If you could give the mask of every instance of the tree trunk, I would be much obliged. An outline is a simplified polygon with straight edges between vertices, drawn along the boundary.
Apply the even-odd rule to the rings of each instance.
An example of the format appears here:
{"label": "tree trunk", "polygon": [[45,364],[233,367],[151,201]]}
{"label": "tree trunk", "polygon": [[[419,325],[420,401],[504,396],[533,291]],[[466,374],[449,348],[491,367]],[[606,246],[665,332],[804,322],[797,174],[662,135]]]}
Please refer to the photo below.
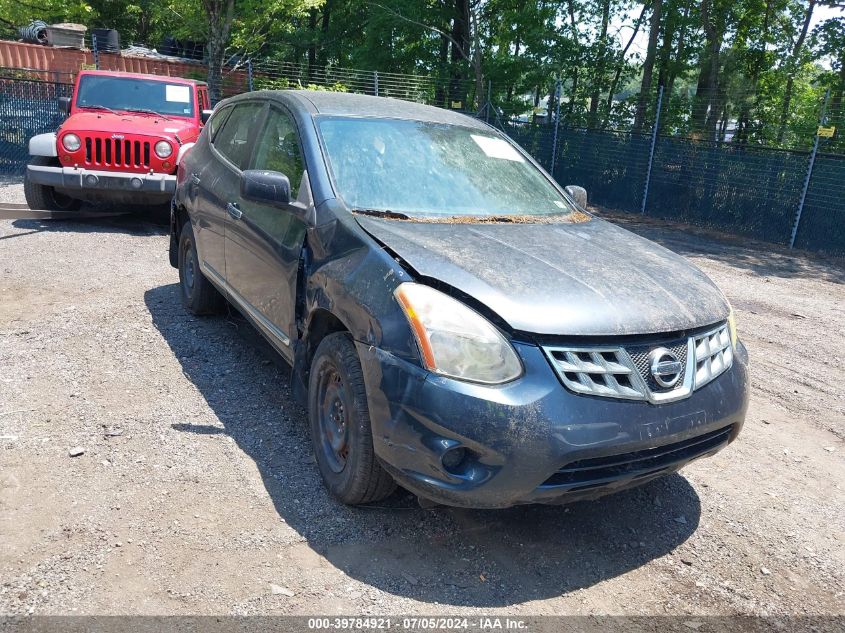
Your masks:
{"label": "tree trunk", "polygon": [[222,73],[226,47],[229,39],[234,13],[234,0],[203,0],[203,4],[209,23],[207,47],[208,59],[208,73],[209,95],[213,105],[222,98]]}
{"label": "tree trunk", "polygon": [[[686,49],[686,37],[689,24],[689,18],[690,8],[688,4],[684,12],[678,37],[678,42],[676,48],[676,60],[682,60]],[[672,64],[670,61],[667,65],[667,75],[664,81],[658,83],[664,86],[664,99],[670,100],[673,93],[674,84],[678,73],[678,63]]]}
{"label": "tree trunk", "polygon": [[[521,41],[517,35],[517,39],[515,43],[515,47],[513,57],[514,62],[519,58],[521,46]],[[513,96],[514,88],[515,87],[512,81],[508,85],[507,92],[507,96],[506,100],[509,105]]]}
{"label": "tree trunk", "polygon": [[[572,120],[579,84],[580,52],[572,64],[572,82],[565,117],[566,124],[572,127]],[[579,34],[576,20],[574,0],[568,0],[568,10],[570,21],[571,36],[575,45],[576,51],[580,51]]]}
{"label": "tree trunk", "polygon": [[[605,128],[611,116],[613,99],[617,86],[624,68],[626,64],[625,57],[628,51],[638,34],[648,8],[648,3],[645,3],[638,18],[635,23],[631,36],[620,54],[615,74],[610,86],[608,93],[605,110],[605,118],[601,127]],[[661,0],[655,0],[659,3]]]}
{"label": "tree trunk", "polygon": [[327,58],[326,43],[329,30],[332,5],[332,0],[326,0],[322,10],[320,29],[320,38],[318,43],[316,59],[318,66],[326,66],[328,61]]}
{"label": "tree trunk", "polygon": [[600,34],[598,39],[599,49],[599,59],[596,66],[596,70],[593,82],[589,113],[589,128],[595,127],[602,85],[604,78],[606,62],[607,34],[609,22],[610,0],[603,0],[602,11],[602,20]]}
{"label": "tree trunk", "polygon": [[454,7],[454,14],[452,30],[451,63],[452,69],[449,96],[450,101],[465,102],[466,94],[464,83],[465,75],[462,66],[466,61],[471,61],[467,58],[470,44],[469,21],[469,0],[455,0]]}
{"label": "tree trunk", "polygon": [[704,132],[711,140],[715,140],[715,129],[718,107],[720,52],[724,32],[724,28],[713,24],[711,13],[711,0],[702,0],[701,9],[702,22],[705,33],[705,47],[703,53],[693,110],[692,125],[693,131]]}
{"label": "tree trunk", "polygon": [[781,144],[784,139],[794,87],[794,79],[800,65],[800,55],[808,32],[816,2],[816,0],[810,0],[801,31],[799,37],[794,45],[788,65],[788,77],[784,95],[784,99],[777,136],[777,143]]}
{"label": "tree trunk", "polygon": [[308,24],[309,34],[307,54],[307,70],[309,83],[318,83],[315,79],[317,48],[317,10],[312,8],[309,12],[309,20]]}
{"label": "tree trunk", "polygon": [[448,76],[449,56],[449,38],[444,34],[440,34],[439,63],[439,79],[435,93],[435,103],[438,105],[444,105],[448,106],[445,85],[446,77]]}
{"label": "tree trunk", "polygon": [[644,126],[647,106],[651,96],[651,87],[655,62],[657,54],[657,44],[660,31],[661,19],[662,0],[653,0],[653,7],[647,51],[643,66],[643,75],[635,114],[633,130],[636,133],[640,132]]}
{"label": "tree trunk", "polygon": [[[753,95],[754,109],[759,108],[760,98],[758,92],[760,76],[765,67],[766,51],[769,40],[769,29],[773,0],[767,0],[762,33],[758,47],[754,52],[750,81],[750,90]],[[741,145],[747,144],[750,138],[752,102],[751,98],[742,98],[736,134],[734,141]]]}

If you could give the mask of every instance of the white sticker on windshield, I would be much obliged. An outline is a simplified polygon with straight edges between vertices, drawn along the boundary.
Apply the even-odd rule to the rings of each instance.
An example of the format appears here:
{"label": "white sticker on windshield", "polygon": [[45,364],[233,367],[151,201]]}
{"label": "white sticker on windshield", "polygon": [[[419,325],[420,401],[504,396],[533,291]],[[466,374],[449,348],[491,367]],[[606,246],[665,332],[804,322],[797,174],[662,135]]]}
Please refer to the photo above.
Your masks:
{"label": "white sticker on windshield", "polygon": [[183,85],[173,85],[167,84],[165,97],[168,102],[189,103],[190,101],[190,87]]}
{"label": "white sticker on windshield", "polygon": [[516,149],[503,139],[476,135],[470,135],[476,143],[488,157],[513,161],[518,162],[524,162],[523,158]]}
{"label": "white sticker on windshield", "polygon": [[557,200],[554,200],[553,202],[557,207],[562,208],[567,208],[565,204],[561,201]]}

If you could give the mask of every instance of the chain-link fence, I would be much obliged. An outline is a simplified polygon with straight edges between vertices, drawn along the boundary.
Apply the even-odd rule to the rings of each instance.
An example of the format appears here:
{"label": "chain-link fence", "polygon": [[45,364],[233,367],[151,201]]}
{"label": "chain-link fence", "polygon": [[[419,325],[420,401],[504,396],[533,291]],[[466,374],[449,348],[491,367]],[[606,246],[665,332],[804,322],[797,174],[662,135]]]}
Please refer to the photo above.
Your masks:
{"label": "chain-link fence", "polygon": [[[832,108],[830,90],[819,89],[818,100],[786,118],[783,130],[754,129],[745,113],[724,110],[702,130],[691,126],[695,103],[688,95],[681,99],[659,93],[646,105],[640,125],[636,124],[636,95],[598,111],[591,127],[587,103],[575,104],[563,94],[550,106],[536,108],[529,116],[505,118],[499,109],[491,121],[527,149],[562,185],[577,184],[587,188],[591,203],[616,210],[673,220],[785,245],[840,255],[845,254],[845,132],[840,126],[845,120],[841,103]],[[794,149],[771,148],[764,144],[783,132],[782,143]]]}
{"label": "chain-link fence", "polygon": [[28,139],[37,134],[55,131],[64,119],[64,115],[58,105],[58,97],[71,95],[72,86],[68,84],[51,82],[25,80],[0,77],[0,174],[22,174],[29,159],[28,148]]}

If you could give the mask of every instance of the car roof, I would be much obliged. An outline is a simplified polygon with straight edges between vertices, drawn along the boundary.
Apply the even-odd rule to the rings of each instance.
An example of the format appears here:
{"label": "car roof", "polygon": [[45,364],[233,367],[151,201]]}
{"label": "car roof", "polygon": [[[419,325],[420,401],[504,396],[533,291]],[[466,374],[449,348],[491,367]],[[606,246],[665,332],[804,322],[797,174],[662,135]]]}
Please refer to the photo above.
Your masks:
{"label": "car roof", "polygon": [[90,75],[129,78],[164,81],[164,82],[203,86],[207,83],[203,81],[170,76],[118,71],[84,70],[79,73],[81,75]]}
{"label": "car roof", "polygon": [[456,112],[437,107],[394,98],[336,92],[304,90],[275,91],[284,101],[295,101],[315,114],[334,116],[355,116],[403,119],[484,129],[488,129],[487,125],[478,119]]}

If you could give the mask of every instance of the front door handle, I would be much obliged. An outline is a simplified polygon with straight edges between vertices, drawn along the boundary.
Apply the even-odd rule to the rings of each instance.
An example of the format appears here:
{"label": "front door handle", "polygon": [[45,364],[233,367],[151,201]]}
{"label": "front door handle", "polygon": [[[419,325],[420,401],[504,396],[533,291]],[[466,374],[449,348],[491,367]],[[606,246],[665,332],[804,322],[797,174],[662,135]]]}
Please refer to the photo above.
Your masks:
{"label": "front door handle", "polygon": [[233,219],[238,220],[242,217],[243,213],[239,208],[236,203],[228,203],[226,208],[228,213]]}
{"label": "front door handle", "polygon": [[192,173],[191,176],[191,183],[194,185],[199,185],[201,181],[199,177],[196,173]]}

